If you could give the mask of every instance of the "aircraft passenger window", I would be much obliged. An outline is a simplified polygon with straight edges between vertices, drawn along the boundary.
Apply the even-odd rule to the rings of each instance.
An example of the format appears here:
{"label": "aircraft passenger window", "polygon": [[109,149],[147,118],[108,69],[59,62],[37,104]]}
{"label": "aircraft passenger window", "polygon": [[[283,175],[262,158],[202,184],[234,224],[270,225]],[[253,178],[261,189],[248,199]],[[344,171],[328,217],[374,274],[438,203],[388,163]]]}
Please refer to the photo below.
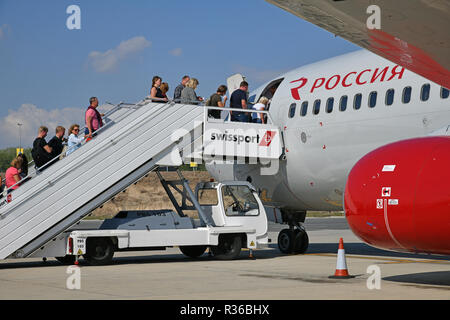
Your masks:
{"label": "aircraft passenger window", "polygon": [[369,94],[368,105],[370,108],[374,108],[376,104],[377,100],[377,93],[378,92],[374,91]]}
{"label": "aircraft passenger window", "polygon": [[301,106],[301,109],[300,114],[302,117],[306,116],[308,108],[308,101],[304,101]]}
{"label": "aircraft passenger window", "polygon": [[295,114],[296,108],[296,103],[292,103],[290,106],[289,111],[289,118],[293,118]]}
{"label": "aircraft passenger window", "polygon": [[421,89],[421,92],[420,97],[422,101],[427,101],[429,99],[430,91],[430,84],[424,84]]}
{"label": "aircraft passenger window", "polygon": [[322,100],[318,99],[314,101],[313,110],[313,114],[315,115],[319,114],[320,110],[320,107],[321,101]]}
{"label": "aircraft passenger window", "polygon": [[347,107],[347,105],[348,97],[345,95],[341,97],[340,102],[340,108],[339,106],[340,111],[345,111]]}
{"label": "aircraft passenger window", "polygon": [[410,102],[411,98],[411,94],[412,88],[408,86],[403,89],[402,102],[405,103],[405,104]]}
{"label": "aircraft passenger window", "polygon": [[449,90],[443,87],[441,87],[441,94],[440,94],[442,99],[445,99],[449,97]]}
{"label": "aircraft passenger window", "polygon": [[354,98],[354,109],[356,110],[360,109],[362,100],[362,94],[356,94]]}
{"label": "aircraft passenger window", "polygon": [[333,110],[334,100],[335,99],[331,97],[329,98],[328,99],[326,105],[326,111],[327,113],[331,113]]}
{"label": "aircraft passenger window", "polygon": [[389,89],[388,91],[387,89],[385,103],[389,106],[393,104],[394,98],[394,89]]}

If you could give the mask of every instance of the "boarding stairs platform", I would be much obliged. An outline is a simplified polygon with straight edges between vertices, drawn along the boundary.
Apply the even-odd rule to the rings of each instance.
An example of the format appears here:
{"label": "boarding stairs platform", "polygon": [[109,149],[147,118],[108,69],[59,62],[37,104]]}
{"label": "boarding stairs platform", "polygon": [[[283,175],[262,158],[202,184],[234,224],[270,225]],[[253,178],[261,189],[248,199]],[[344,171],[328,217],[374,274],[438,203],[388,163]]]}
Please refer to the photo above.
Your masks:
{"label": "boarding stairs platform", "polygon": [[[95,209],[160,166],[177,166],[194,161],[200,162],[221,157],[229,159],[244,158],[265,159],[280,159],[284,153],[281,133],[266,111],[270,124],[247,124],[231,122],[226,119],[212,119],[207,117],[207,110],[215,108],[188,104],[166,103],[156,103],[146,99],[136,104],[120,103],[106,114],[104,127],[99,130],[94,138],[69,155],[56,162],[41,172],[33,172],[29,180],[8,195],[8,201],[3,200],[0,207],[0,259],[27,257],[82,219]],[[227,112],[234,110],[227,108]]]}

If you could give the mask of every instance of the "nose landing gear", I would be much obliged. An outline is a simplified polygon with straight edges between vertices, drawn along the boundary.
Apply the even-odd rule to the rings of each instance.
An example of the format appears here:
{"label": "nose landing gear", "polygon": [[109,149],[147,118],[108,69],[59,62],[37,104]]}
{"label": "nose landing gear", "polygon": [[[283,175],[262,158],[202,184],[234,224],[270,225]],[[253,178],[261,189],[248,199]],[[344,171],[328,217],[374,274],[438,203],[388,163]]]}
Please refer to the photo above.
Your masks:
{"label": "nose landing gear", "polygon": [[309,239],[305,229],[299,225],[296,227],[292,226],[288,229],[284,229],[279,233],[278,238],[278,245],[279,249],[282,253],[291,254],[301,254],[305,253],[309,245]]}

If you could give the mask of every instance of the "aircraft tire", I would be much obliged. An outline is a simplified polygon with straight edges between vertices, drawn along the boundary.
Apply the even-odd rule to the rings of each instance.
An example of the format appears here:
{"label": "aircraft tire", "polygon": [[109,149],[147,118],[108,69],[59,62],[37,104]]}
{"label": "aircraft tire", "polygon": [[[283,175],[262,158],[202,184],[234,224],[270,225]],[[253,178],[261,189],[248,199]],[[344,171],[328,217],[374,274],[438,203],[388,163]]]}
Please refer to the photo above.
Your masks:
{"label": "aircraft tire", "polygon": [[278,236],[278,246],[279,250],[283,253],[288,254],[292,253],[294,249],[294,246],[295,232],[290,229],[285,229],[281,230]]}
{"label": "aircraft tire", "polygon": [[303,254],[306,252],[309,245],[309,238],[305,230],[299,229],[297,229],[293,232],[295,233],[294,238],[294,244],[293,253],[298,254]]}

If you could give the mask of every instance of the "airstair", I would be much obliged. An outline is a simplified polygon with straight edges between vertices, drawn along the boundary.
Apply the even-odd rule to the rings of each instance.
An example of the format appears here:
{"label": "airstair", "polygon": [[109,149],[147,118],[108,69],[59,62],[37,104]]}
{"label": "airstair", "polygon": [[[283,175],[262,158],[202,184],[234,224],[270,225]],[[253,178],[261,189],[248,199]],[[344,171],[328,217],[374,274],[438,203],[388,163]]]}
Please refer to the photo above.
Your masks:
{"label": "airstair", "polygon": [[145,100],[135,104],[122,103],[112,109],[107,115],[104,127],[99,130],[94,138],[69,155],[56,162],[41,172],[33,173],[32,178],[8,195],[9,202],[3,201],[0,207],[0,259],[11,258],[25,258],[72,226],[95,209],[160,166],[179,166],[188,161],[217,158],[218,156],[235,158],[240,157],[260,159],[279,159],[283,152],[281,132],[273,123],[268,125],[235,123],[222,119],[208,119],[206,110],[215,108],[188,104],[158,103]]}

